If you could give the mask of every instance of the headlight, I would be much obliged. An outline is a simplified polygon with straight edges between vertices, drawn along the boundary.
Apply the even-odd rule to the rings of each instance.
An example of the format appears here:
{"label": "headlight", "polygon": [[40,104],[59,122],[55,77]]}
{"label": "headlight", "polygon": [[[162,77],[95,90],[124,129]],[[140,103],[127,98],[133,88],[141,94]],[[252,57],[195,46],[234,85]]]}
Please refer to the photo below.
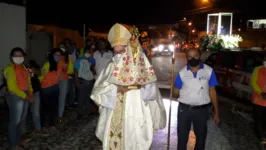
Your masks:
{"label": "headlight", "polygon": [[172,51],[174,51],[174,47],[175,48],[173,45],[169,45],[169,49]]}
{"label": "headlight", "polygon": [[159,45],[158,47],[159,51],[162,51],[164,47],[163,45]]}
{"label": "headlight", "polygon": [[158,48],[153,48],[152,51],[158,51]]}

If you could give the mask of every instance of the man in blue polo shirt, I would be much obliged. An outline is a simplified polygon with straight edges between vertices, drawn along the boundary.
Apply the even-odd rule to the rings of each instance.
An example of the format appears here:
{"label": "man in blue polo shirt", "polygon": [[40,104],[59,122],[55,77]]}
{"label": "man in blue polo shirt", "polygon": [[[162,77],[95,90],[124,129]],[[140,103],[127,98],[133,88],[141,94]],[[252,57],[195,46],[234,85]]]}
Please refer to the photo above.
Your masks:
{"label": "man in blue polo shirt", "polygon": [[94,109],[92,100],[90,99],[90,95],[93,87],[94,81],[94,75],[96,75],[95,68],[95,61],[91,54],[91,51],[89,47],[84,49],[84,56],[80,57],[76,62],[75,67],[75,80],[78,91],[78,111],[79,117],[80,117],[92,112]]}
{"label": "man in blue polo shirt", "polygon": [[186,55],[188,62],[187,66],[186,66],[179,72],[177,76],[174,84],[175,88],[175,94],[178,94],[179,98],[178,99],[179,104],[178,109],[178,150],[186,150],[188,141],[191,124],[193,124],[193,127],[196,138],[195,150],[204,150],[207,133],[207,121],[209,117],[209,108],[211,101],[214,106],[215,111],[214,120],[217,125],[219,122],[219,114],[217,97],[215,88],[218,84],[215,73],[211,67],[202,63],[200,60],[200,52],[196,49],[189,49]]}

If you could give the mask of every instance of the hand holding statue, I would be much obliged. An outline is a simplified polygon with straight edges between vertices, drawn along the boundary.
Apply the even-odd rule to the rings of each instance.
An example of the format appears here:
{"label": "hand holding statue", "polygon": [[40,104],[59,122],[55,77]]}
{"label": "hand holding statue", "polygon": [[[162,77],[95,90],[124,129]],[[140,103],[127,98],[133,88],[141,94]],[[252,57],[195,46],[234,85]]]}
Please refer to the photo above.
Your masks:
{"label": "hand holding statue", "polygon": [[120,93],[125,93],[129,91],[130,90],[127,86],[123,86],[119,85],[117,91]]}

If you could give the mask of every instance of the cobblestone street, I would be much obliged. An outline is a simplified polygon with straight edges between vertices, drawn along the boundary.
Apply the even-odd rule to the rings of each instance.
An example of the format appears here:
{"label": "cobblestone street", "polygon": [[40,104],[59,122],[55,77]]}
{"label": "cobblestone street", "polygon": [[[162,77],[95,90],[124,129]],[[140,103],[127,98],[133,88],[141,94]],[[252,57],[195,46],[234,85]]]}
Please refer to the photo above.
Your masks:
{"label": "cobblestone street", "polygon": [[[85,118],[80,119],[76,119],[77,115],[74,109],[66,111],[67,120],[64,124],[60,124],[59,128],[60,132],[59,134],[51,135],[47,137],[42,137],[34,135],[30,135],[32,139],[28,146],[30,150],[74,150],[78,149],[91,150],[101,150],[101,142],[95,137],[94,133],[97,122],[98,116],[92,116]],[[230,110],[225,104],[221,104],[221,116],[222,124],[218,127],[210,120],[208,123],[208,136],[206,146],[206,150],[259,150],[259,143],[255,137],[252,131],[251,123],[240,117],[233,114]],[[176,131],[177,123],[177,109],[178,103],[174,101],[172,104],[171,141],[170,150],[176,150],[177,142],[177,129]],[[164,129],[158,132],[154,136],[154,141],[151,147],[151,150],[167,150],[167,128]],[[1,150],[7,149],[8,144],[7,141],[7,111],[1,110],[1,123],[0,144]],[[195,143],[195,138],[192,131],[190,137],[188,146],[190,150],[192,150]],[[164,98],[165,105],[168,113],[169,104],[169,100]],[[169,91],[165,90],[162,90],[162,95],[166,98]],[[30,132],[32,128],[33,130],[32,124],[29,117],[28,126]]]}

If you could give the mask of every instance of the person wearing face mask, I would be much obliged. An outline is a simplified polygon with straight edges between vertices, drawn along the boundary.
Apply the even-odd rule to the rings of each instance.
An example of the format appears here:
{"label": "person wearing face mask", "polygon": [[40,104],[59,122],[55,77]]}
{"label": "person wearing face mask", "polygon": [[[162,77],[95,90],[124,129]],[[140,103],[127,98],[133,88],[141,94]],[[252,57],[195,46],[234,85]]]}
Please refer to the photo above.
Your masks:
{"label": "person wearing face mask", "polygon": [[87,115],[90,113],[94,113],[95,111],[93,105],[94,105],[92,101],[88,96],[89,95],[90,96],[93,87],[94,81],[94,75],[96,74],[94,66],[95,66],[95,61],[91,54],[90,48],[88,47],[87,49],[86,47],[84,52],[85,52],[83,57],[80,57],[77,61],[75,65],[75,80],[78,91],[77,97],[78,101],[78,113],[79,117],[86,115]]}
{"label": "person wearing face mask", "polygon": [[252,96],[253,110],[253,116],[255,124],[255,132],[260,140],[261,140],[262,144],[266,144],[266,117],[265,119],[266,113],[266,57],[264,57],[263,64],[262,66],[259,66],[255,68],[252,74],[251,81],[251,86],[253,90]]}
{"label": "person wearing face mask", "polygon": [[190,130],[192,123],[196,139],[195,150],[204,150],[207,133],[207,121],[209,117],[209,107],[212,102],[215,110],[215,114],[213,119],[216,124],[219,124],[219,115],[218,102],[215,88],[218,84],[214,70],[209,66],[202,63],[200,59],[200,53],[198,49],[189,49],[186,54],[188,64],[182,69],[180,71],[176,77],[174,84],[174,93],[179,96],[178,100],[179,104],[178,109],[178,150],[186,150]]}
{"label": "person wearing face mask", "polygon": [[[73,99],[70,101],[74,101],[74,87],[71,87],[70,83],[72,83],[74,71],[74,65],[72,60],[69,56],[69,52],[70,51],[66,50],[64,51],[62,56],[58,62],[58,71],[60,72],[60,76],[61,80],[59,82],[59,94],[58,117],[58,121],[61,122],[63,121],[62,117],[63,117],[64,112],[67,99],[67,95],[70,91],[71,89],[70,97]],[[67,46],[66,48],[68,48]]]}
{"label": "person wearing face mask", "polygon": [[7,101],[9,108],[9,115],[8,136],[9,142],[11,149],[20,149],[25,144],[20,145],[22,135],[26,132],[24,127],[27,115],[27,111],[29,103],[33,103],[33,90],[31,86],[31,83],[30,76],[24,64],[23,65],[25,55],[26,55],[23,49],[17,47],[13,49],[12,50],[10,54],[11,61],[12,63],[7,66],[4,70],[4,76],[6,80],[8,92],[10,93],[7,99]]}
{"label": "person wearing face mask", "polygon": [[[49,55],[48,60],[44,65],[41,71],[41,76],[39,77],[41,84],[40,96],[41,104],[41,125],[43,129],[48,131],[51,132],[58,132],[55,126],[55,118],[58,114],[57,109],[58,105],[59,93],[59,83],[62,79],[61,71],[58,64],[62,57],[63,53],[63,51],[59,48],[54,48]],[[48,128],[45,126],[46,120],[48,123]],[[45,119],[47,118],[48,120]]]}
{"label": "person wearing face mask", "polygon": [[123,25],[119,24],[115,24],[110,30],[108,34],[108,40],[114,49],[114,56],[105,69],[103,69],[95,83],[91,96],[93,100],[99,107],[100,115],[96,131],[96,135],[102,142],[103,150],[149,150],[152,142],[154,131],[165,128],[166,124],[166,113],[160,93],[156,85],[156,77],[153,69],[145,55],[138,41],[139,34],[137,28],[133,27],[129,30]]}

